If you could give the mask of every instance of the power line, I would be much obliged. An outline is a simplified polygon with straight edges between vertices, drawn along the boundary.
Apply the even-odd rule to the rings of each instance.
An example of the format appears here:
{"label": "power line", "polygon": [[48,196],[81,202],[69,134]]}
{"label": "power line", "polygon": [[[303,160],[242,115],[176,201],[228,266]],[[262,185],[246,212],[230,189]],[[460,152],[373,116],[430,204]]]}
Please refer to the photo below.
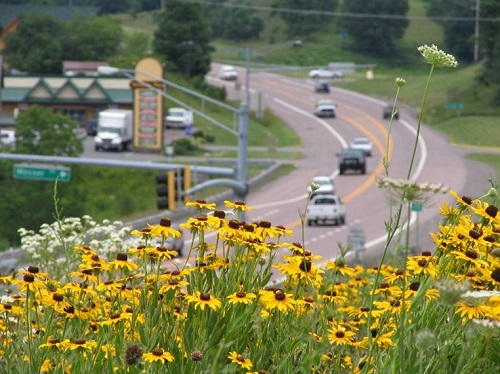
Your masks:
{"label": "power line", "polygon": [[[322,10],[302,10],[287,8],[278,8],[263,6],[247,5],[243,4],[225,3],[203,0],[169,0],[171,1],[187,3],[194,3],[204,5],[216,6],[230,8],[234,8],[263,11],[268,11],[276,13],[289,13],[307,15],[316,15],[347,18],[363,18],[380,19],[403,20],[405,19],[418,20],[449,21],[474,22],[478,22],[478,21],[475,16],[470,17],[454,16],[411,16],[401,15],[379,14],[355,13],[334,12]],[[496,17],[481,17],[479,22],[500,22],[500,18]]]}

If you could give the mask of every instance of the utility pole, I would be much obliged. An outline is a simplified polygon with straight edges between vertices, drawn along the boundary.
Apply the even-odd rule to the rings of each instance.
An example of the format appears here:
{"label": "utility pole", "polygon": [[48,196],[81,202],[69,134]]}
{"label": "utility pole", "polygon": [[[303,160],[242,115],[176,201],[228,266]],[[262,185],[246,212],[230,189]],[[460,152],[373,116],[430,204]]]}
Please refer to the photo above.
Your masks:
{"label": "utility pole", "polygon": [[480,0],[476,0],[475,7],[475,24],[474,43],[474,47],[473,58],[474,62],[477,62],[479,58],[479,30],[480,10]]}

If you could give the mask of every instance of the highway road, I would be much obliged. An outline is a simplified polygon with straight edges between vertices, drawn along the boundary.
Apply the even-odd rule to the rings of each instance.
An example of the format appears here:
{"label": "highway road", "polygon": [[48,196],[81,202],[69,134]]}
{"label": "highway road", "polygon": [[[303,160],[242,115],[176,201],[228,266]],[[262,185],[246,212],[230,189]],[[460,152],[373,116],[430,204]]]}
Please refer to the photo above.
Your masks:
{"label": "highway road", "polygon": [[[376,179],[386,175],[382,162],[384,156],[389,160],[388,177],[407,179],[416,135],[417,120],[408,113],[402,110],[398,121],[393,122],[389,135],[389,121],[382,119],[382,108],[387,104],[383,101],[338,88],[334,84],[329,94],[314,94],[314,81],[306,79],[296,79],[263,72],[251,72],[250,89],[262,92],[267,106],[287,122],[303,141],[300,148],[307,158],[296,161],[297,170],[251,193],[247,203],[255,208],[248,216],[248,220],[258,221],[262,219],[269,220],[274,225],[282,225],[296,232],[291,241],[302,242],[302,231],[299,213],[304,211],[306,206],[306,187],[315,175],[331,175],[336,185],[337,193],[347,205],[347,223],[342,226],[319,226],[305,227],[303,236],[305,247],[329,259],[339,254],[338,243],[346,244],[348,234],[351,227],[363,228],[365,235],[367,257],[378,258],[385,244],[386,224],[395,211],[388,206],[386,192],[376,186]],[[488,169],[464,159],[463,150],[449,145],[444,136],[426,127],[422,127],[414,163],[409,178],[418,182],[441,183],[461,193],[476,196],[486,192],[489,186],[487,181]],[[438,206],[444,200],[453,201],[447,193],[430,198],[421,212],[412,214],[409,245],[432,250],[429,232],[436,230],[439,221]],[[336,154],[356,136],[365,136],[371,139],[374,145],[373,157],[367,158],[367,175],[350,174],[338,175],[338,162]],[[337,117],[330,119],[319,119],[312,115],[313,107],[318,99],[331,99],[338,104]],[[244,82],[244,71],[241,71],[240,80]],[[230,93],[232,83],[225,83]]]}
{"label": "highway road", "polygon": [[[250,193],[247,203],[255,209],[247,214],[247,221],[269,220],[273,225],[282,225],[296,233],[285,241],[304,243],[307,248],[327,259],[333,258],[340,253],[338,243],[346,244],[349,230],[354,227],[362,229],[365,235],[366,249],[365,258],[378,258],[385,244],[386,224],[395,213],[388,205],[385,191],[376,186],[377,177],[386,176],[382,161],[385,156],[389,161],[388,177],[399,179],[407,177],[416,135],[416,118],[402,110],[398,121],[394,121],[389,134],[389,121],[382,119],[382,108],[387,104],[383,101],[338,88],[333,84],[329,94],[315,94],[313,80],[291,78],[265,72],[252,72],[250,82],[251,89],[262,93],[266,105],[285,121],[301,138],[301,144],[297,149],[307,156],[303,159],[295,160],[296,170]],[[441,183],[454,189],[460,193],[475,196],[485,192],[489,186],[487,180],[489,170],[464,159],[463,150],[449,145],[444,136],[424,126],[421,131],[414,164],[409,178],[418,182]],[[312,178],[318,175],[329,175],[334,179],[337,193],[347,206],[347,223],[342,226],[306,226],[303,233],[299,214],[305,210],[307,198],[306,189]],[[410,245],[432,250],[429,232],[436,230],[439,221],[438,206],[443,200],[452,201],[449,195],[440,195],[430,199],[424,206],[422,212],[411,214]],[[352,174],[338,175],[338,162],[336,154],[356,136],[365,136],[371,139],[374,145],[373,155],[367,158],[367,175]],[[336,119],[320,119],[311,114],[317,99],[331,99],[338,104]],[[124,152],[120,153],[106,153],[106,157],[138,161],[149,161],[157,159],[157,155]],[[209,74],[206,79],[213,84],[225,84],[230,95],[244,95],[245,87],[236,93],[234,82],[223,82],[214,74]],[[103,153],[93,151],[92,138],[87,138],[84,157],[103,158]],[[168,136],[182,136],[182,131],[173,132],[169,129]],[[240,69],[240,82],[244,82],[244,71]],[[261,146],[268,146],[266,138]]]}

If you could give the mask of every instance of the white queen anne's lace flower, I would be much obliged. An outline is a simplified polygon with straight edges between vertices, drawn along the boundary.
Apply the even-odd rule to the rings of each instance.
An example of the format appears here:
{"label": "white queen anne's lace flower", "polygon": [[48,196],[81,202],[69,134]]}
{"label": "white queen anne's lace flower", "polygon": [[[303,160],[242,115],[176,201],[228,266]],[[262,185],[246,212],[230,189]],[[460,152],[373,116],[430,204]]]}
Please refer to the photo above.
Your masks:
{"label": "white queen anne's lace flower", "polygon": [[430,64],[436,67],[454,67],[452,68],[459,66],[454,56],[448,54],[443,51],[438,49],[436,45],[432,44],[431,46],[425,45],[418,47],[418,50],[422,55],[425,61]]}

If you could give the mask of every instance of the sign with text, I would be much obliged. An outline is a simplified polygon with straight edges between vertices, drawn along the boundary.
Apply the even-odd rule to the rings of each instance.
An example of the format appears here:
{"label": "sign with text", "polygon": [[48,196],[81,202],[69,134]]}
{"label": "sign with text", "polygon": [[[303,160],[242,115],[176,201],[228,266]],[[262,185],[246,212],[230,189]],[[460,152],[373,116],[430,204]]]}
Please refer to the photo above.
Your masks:
{"label": "sign with text", "polygon": [[13,178],[16,179],[37,180],[48,181],[54,181],[69,182],[71,177],[71,172],[70,168],[61,166],[45,165],[38,164],[34,165],[30,164],[15,164],[13,170]]}

